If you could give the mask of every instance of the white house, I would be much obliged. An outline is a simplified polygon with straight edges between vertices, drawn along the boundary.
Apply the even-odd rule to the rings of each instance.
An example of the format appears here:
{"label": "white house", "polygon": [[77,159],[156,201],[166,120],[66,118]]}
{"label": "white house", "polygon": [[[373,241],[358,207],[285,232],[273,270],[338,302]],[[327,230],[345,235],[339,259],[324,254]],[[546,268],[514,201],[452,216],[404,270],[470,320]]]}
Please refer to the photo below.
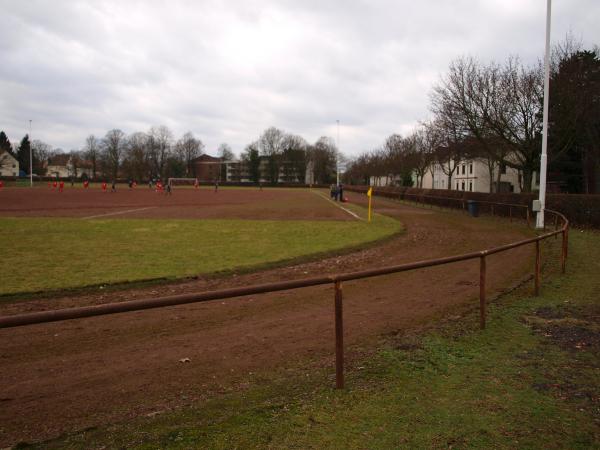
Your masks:
{"label": "white house", "polygon": [[46,175],[51,177],[66,178],[72,177],[79,178],[84,176],[88,177],[92,177],[92,166],[89,161],[74,159],[70,154],[59,154],[52,157],[46,162]]}
{"label": "white house", "polygon": [[19,176],[19,161],[6,151],[0,152],[0,176]]}
{"label": "white house", "polygon": [[[504,165],[496,166],[491,174],[486,161],[478,159],[468,159],[457,162],[453,161],[447,164],[451,168],[455,168],[450,179],[450,189],[453,190],[490,193],[490,174],[494,183],[497,181],[498,171],[500,171],[500,192],[508,192],[521,193],[523,180],[522,175],[517,169],[511,168]],[[430,166],[423,178],[423,183],[422,187],[426,189],[448,189],[448,176],[444,171],[439,163]],[[539,188],[539,182],[537,174],[535,172],[531,188],[533,190]]]}

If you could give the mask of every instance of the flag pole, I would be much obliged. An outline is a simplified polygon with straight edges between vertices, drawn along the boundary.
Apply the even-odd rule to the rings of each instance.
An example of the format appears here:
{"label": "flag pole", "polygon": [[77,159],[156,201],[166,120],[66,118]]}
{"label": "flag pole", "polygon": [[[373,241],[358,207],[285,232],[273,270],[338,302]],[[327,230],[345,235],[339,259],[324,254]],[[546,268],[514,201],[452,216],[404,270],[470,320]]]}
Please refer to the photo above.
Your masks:
{"label": "flag pole", "polygon": [[368,200],[368,222],[371,222],[372,212],[372,187],[370,187],[367,192]]}
{"label": "flag pole", "polygon": [[540,162],[540,177],[539,194],[540,210],[537,214],[536,221],[536,228],[540,229],[544,229],[544,217],[546,190],[547,164],[548,119],[549,99],[549,62],[551,23],[551,0],[547,0],[546,33],[544,71],[544,88],[543,111],[542,147]]}

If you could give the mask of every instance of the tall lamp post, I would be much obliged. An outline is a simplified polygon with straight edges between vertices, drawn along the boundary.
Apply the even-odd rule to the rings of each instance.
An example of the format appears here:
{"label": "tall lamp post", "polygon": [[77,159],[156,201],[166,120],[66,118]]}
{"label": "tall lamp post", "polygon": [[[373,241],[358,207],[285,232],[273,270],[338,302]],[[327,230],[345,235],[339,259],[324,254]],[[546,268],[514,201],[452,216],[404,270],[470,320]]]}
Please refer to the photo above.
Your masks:
{"label": "tall lamp post", "polygon": [[336,119],[337,125],[337,141],[336,145],[337,149],[336,154],[336,185],[338,185],[338,187],[340,183],[339,164],[339,137],[340,139],[339,129],[340,121]]}
{"label": "tall lamp post", "polygon": [[32,142],[31,135],[32,125],[32,121],[30,118],[29,123],[30,132],[29,134],[30,154],[29,168],[30,170],[30,187],[33,187],[33,182],[32,163]]}
{"label": "tall lamp post", "polygon": [[539,211],[536,218],[536,229],[544,228],[544,216],[546,189],[547,161],[548,120],[549,98],[549,61],[550,41],[551,19],[551,0],[547,0],[546,34],[545,53],[545,67],[544,90],[543,115],[542,146],[542,150],[540,162],[540,175],[539,198]]}

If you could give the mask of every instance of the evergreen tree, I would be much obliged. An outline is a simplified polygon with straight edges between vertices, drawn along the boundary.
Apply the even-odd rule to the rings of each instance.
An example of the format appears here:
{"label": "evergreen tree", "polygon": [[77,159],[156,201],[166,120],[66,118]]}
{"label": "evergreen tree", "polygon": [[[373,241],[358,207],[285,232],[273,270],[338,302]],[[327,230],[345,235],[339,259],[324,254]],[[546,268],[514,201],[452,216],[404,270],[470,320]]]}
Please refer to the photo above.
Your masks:
{"label": "evergreen tree", "polygon": [[20,170],[24,171],[29,174],[30,172],[30,157],[31,143],[28,135],[25,135],[21,141],[17,153],[17,159],[19,163]]}
{"label": "evergreen tree", "polygon": [[12,147],[10,141],[4,131],[0,131],[0,152],[1,154],[4,150],[5,151],[14,156],[13,153]]}

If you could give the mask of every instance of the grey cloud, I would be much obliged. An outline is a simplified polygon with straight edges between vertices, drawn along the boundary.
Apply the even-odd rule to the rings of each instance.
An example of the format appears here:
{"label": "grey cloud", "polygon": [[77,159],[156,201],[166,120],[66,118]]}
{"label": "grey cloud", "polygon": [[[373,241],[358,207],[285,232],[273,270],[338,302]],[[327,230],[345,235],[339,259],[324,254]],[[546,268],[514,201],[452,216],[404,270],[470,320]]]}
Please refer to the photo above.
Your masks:
{"label": "grey cloud", "polygon": [[[379,1],[324,2],[318,1],[126,1],[76,1],[8,0],[3,2],[4,25],[0,30],[0,90],[0,125],[14,142],[28,131],[28,119],[34,119],[34,137],[66,149],[82,147],[87,134],[101,135],[114,126],[126,132],[145,131],[155,124],[166,124],[179,136],[190,129],[207,144],[207,151],[214,151],[223,140],[239,151],[271,124],[314,141],[324,134],[335,137],[336,120],[340,119],[342,148],[351,155],[380,145],[388,134],[407,131],[428,116],[428,92],[452,59],[465,54],[499,62],[518,53],[526,63],[534,63],[543,56],[545,2],[537,0]],[[588,46],[600,42],[595,20],[600,16],[600,4],[593,0],[556,2],[552,36],[558,41],[570,30]]]}

